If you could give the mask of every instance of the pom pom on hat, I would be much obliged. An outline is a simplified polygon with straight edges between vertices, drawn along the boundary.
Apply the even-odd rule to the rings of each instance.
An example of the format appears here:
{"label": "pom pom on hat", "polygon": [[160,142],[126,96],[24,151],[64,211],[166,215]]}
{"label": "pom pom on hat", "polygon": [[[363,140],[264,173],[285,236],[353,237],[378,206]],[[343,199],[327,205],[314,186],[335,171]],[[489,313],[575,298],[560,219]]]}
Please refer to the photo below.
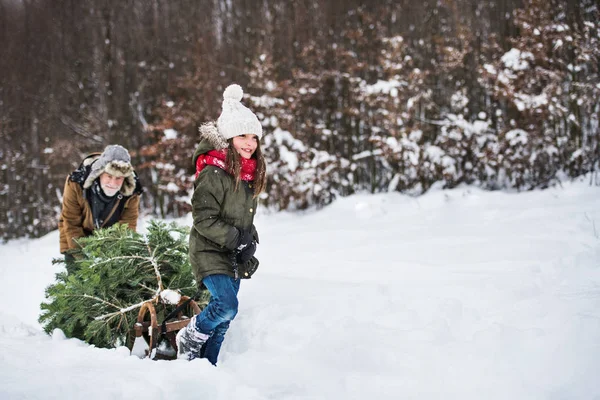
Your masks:
{"label": "pom pom on hat", "polygon": [[242,100],[243,96],[243,90],[240,85],[236,84],[232,84],[227,87],[224,92],[223,95],[224,100],[232,100],[240,102]]}
{"label": "pom pom on hat", "polygon": [[255,114],[241,103],[243,96],[243,91],[240,85],[232,84],[225,89],[223,96],[222,112],[217,121],[217,128],[219,132],[225,140],[241,135],[248,134],[254,134],[260,139],[262,136],[262,126]]}

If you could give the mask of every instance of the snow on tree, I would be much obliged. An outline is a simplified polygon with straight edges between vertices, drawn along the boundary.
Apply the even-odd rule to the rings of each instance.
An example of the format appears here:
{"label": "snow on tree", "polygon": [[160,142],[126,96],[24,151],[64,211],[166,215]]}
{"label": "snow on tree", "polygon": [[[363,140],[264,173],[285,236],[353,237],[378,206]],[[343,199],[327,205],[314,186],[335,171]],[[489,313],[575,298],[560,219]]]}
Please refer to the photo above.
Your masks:
{"label": "snow on tree", "polygon": [[528,0],[515,13],[515,23],[521,34],[511,41],[512,48],[502,54],[497,55],[495,61],[483,65],[481,69],[482,82],[490,91],[494,99],[505,106],[497,108],[497,113],[500,147],[500,164],[509,181],[508,185],[520,188],[545,187],[555,180],[562,169],[574,176],[593,169],[599,153],[597,123],[600,91],[598,69],[600,58],[598,43],[598,19],[600,11],[588,1],[570,2],[538,0]]}

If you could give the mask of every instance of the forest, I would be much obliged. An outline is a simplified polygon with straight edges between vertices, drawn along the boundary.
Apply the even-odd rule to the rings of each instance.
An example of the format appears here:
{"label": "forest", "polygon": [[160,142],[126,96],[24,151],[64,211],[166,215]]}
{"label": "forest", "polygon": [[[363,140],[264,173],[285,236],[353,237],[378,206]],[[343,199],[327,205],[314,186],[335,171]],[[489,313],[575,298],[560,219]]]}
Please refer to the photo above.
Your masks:
{"label": "forest", "polygon": [[433,187],[452,188],[465,183],[489,190],[522,191],[547,187],[588,174],[591,184],[600,184],[600,129],[600,7],[596,0],[237,0],[0,0],[0,161],[0,238],[4,241],[22,236],[38,237],[56,229],[65,178],[88,153],[116,143],[128,148],[145,190],[142,203],[143,213],[163,218],[187,214],[194,173],[191,159],[202,123],[219,117],[223,89],[232,82],[241,84],[246,94],[243,103],[258,114],[265,132],[261,144],[268,163],[268,185],[260,200],[270,211],[319,208],[344,195],[397,191],[418,197]]}

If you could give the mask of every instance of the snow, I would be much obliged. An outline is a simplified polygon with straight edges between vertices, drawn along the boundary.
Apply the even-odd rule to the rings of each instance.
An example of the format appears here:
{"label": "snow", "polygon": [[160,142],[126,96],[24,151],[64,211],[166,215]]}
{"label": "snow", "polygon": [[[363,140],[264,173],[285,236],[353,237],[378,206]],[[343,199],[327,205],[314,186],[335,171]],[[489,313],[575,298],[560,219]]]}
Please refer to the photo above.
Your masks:
{"label": "snow", "polygon": [[553,50],[555,50],[559,48],[563,45],[563,43],[561,39],[559,39],[555,41],[555,46],[554,44]]}
{"label": "snow", "polygon": [[[279,128],[275,128],[272,136],[275,140],[275,143],[278,147],[284,144],[288,145],[291,149],[300,152],[308,151],[306,147],[300,140],[295,139],[289,131],[286,131]],[[272,143],[267,143],[268,146]]]}
{"label": "snow", "polygon": [[514,102],[520,112],[526,109],[538,108],[544,105],[548,104],[548,100],[547,95],[543,93],[539,95],[532,96],[525,93],[515,93],[515,97]]}
{"label": "snow", "polygon": [[484,64],[484,66],[483,66],[486,71],[487,72],[493,75],[496,75],[497,73],[497,72],[493,65],[489,64]]}
{"label": "snow", "polygon": [[[255,222],[262,238],[257,253],[262,263],[253,279],[241,283],[239,313],[225,340],[217,369],[204,360],[152,361],[132,356],[126,347],[110,350],[91,347],[77,339],[66,339],[59,329],[50,336],[43,332],[37,321],[44,290],[60,267],[51,265],[51,258],[58,256],[58,235],[56,231],[36,240],[17,240],[0,246],[0,269],[3,285],[0,296],[0,399],[132,399],[198,398],[215,399],[524,399],[594,399],[600,396],[597,374],[600,367],[600,187],[588,185],[589,179],[542,191],[520,193],[486,192],[468,186],[446,191],[435,188],[418,198],[392,193],[373,195],[360,194],[340,199],[322,210],[297,214],[259,212]],[[190,216],[178,222],[190,225]]]}
{"label": "snow", "polygon": [[403,85],[400,81],[393,79],[388,81],[378,80],[375,84],[369,85],[365,85],[364,90],[366,94],[389,94],[393,97],[397,97],[397,89]]}
{"label": "snow", "polygon": [[434,145],[430,145],[425,148],[425,152],[430,160],[434,162],[435,163],[440,163],[445,154],[443,150],[439,147]]}
{"label": "snow", "polygon": [[172,140],[177,139],[178,135],[178,133],[176,130],[169,128],[167,129],[165,129],[164,132],[163,141],[168,140]]}
{"label": "snow", "polygon": [[163,300],[166,304],[178,304],[181,299],[181,294],[176,291],[169,289],[167,289],[160,292],[160,295]]}
{"label": "snow", "polygon": [[530,52],[523,52],[515,48],[513,48],[510,50],[501,57],[501,61],[503,62],[506,67],[516,71],[527,69],[529,68],[529,64],[527,60],[533,61],[535,56]]}
{"label": "snow", "polygon": [[465,108],[468,104],[469,103],[469,99],[465,94],[464,92],[459,90],[460,91],[455,92],[451,97],[451,104],[453,109],[458,110]]}
{"label": "snow", "polygon": [[[457,115],[450,113],[446,115],[444,122],[445,126],[441,129],[445,132],[447,132],[447,127],[457,126],[467,137],[471,137],[473,134],[480,135],[484,134],[488,130],[490,123],[486,121],[477,120],[472,123],[464,119],[463,115]],[[481,118],[481,114],[483,114],[483,118],[485,118],[485,113],[479,113]],[[461,140],[461,137],[458,137],[457,140]]]}
{"label": "snow", "polygon": [[181,190],[179,186],[175,183],[173,182],[169,182],[165,187],[164,185],[164,190],[168,192],[175,193],[179,192]]}
{"label": "snow", "polygon": [[[140,359],[145,357],[146,353],[146,352],[149,348],[148,344],[141,336],[135,338],[131,351],[131,355],[140,358]],[[143,324],[137,323],[136,324],[136,325],[140,326]],[[54,334],[53,332],[53,336],[54,338]]]}
{"label": "snow", "polygon": [[528,140],[528,136],[527,132],[521,129],[514,129],[506,133],[506,138],[509,142],[510,146],[523,145],[527,144]]}
{"label": "snow", "polygon": [[286,147],[282,146],[279,149],[280,160],[284,163],[288,165],[290,171],[295,172],[298,166],[298,158],[296,153],[289,151]]}

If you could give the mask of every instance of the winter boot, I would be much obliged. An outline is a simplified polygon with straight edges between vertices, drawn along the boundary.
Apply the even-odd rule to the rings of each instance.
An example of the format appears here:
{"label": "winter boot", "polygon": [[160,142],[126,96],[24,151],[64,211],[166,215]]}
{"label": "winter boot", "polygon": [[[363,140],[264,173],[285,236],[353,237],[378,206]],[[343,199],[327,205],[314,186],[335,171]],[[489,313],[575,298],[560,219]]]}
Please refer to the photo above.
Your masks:
{"label": "winter boot", "polygon": [[199,332],[196,328],[196,320],[197,316],[194,316],[190,321],[187,326],[179,330],[176,336],[177,354],[177,359],[185,359],[190,361],[196,358],[201,358],[201,350],[203,345],[210,336],[210,335]]}

